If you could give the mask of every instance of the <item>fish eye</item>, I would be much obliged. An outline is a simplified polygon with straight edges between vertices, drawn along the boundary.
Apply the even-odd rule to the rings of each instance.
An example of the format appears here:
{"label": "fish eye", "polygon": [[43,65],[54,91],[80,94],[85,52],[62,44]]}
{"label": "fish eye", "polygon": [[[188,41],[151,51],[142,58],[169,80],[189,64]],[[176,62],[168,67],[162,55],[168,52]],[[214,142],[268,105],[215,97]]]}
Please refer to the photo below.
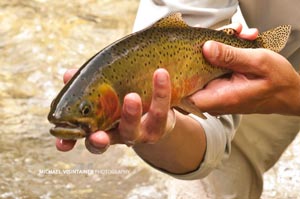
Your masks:
{"label": "fish eye", "polygon": [[91,105],[89,102],[85,101],[83,101],[80,105],[79,107],[80,111],[83,116],[88,116],[91,112],[92,111],[91,108],[92,110]]}

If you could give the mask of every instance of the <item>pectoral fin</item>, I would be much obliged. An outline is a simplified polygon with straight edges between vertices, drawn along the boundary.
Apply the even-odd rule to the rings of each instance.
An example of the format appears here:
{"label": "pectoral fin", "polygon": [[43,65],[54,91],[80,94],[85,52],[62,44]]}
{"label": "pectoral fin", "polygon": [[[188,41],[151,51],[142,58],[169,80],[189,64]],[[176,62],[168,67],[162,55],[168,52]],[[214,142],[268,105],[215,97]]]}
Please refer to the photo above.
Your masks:
{"label": "pectoral fin", "polygon": [[181,100],[180,104],[175,107],[174,108],[180,112],[184,114],[188,114],[191,113],[198,116],[199,117],[204,118],[202,119],[207,119],[206,117],[201,111],[198,107],[189,100],[185,98]]}

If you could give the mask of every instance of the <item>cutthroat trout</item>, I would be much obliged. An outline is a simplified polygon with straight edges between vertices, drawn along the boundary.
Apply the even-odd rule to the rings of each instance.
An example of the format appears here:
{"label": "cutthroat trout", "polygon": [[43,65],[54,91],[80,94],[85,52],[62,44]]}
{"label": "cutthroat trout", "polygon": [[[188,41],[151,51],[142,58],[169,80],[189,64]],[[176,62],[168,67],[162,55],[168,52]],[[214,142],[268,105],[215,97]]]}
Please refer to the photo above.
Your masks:
{"label": "cutthroat trout", "polygon": [[219,31],[210,29],[190,27],[183,21],[180,13],[174,13],[160,20],[150,27],[136,33],[131,34],[108,46],[99,52],[84,64],[73,77],[64,87],[52,103],[50,112],[47,119],[56,126],[49,130],[51,134],[57,137],[65,139],[76,139],[84,137],[97,130],[108,130],[114,127],[116,123],[120,118],[124,96],[128,93],[135,92],[141,96],[143,104],[143,108],[144,114],[149,109],[152,92],[152,76],[154,71],[158,68],[165,68],[170,74],[172,89],[171,106],[179,109],[187,113],[193,113],[202,117],[201,111],[187,100],[187,97],[203,87],[211,80],[231,72],[214,66],[213,66],[206,61],[202,54],[202,45],[208,40],[213,40],[237,47],[246,48],[266,48],[278,52],[285,46],[291,30],[289,25],[280,26],[272,30],[264,32],[254,41],[244,40],[237,37],[233,29],[226,29]]}

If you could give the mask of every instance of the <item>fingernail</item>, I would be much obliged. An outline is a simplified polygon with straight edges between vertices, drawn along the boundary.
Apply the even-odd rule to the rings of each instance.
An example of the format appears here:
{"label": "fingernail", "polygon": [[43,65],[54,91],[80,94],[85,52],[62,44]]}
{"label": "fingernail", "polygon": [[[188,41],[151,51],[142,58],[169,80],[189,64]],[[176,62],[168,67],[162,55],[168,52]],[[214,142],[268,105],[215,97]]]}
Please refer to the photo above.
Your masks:
{"label": "fingernail", "polygon": [[164,73],[158,73],[157,76],[157,81],[159,85],[163,85],[166,84],[167,80],[167,75]]}
{"label": "fingernail", "polygon": [[130,114],[130,115],[134,115],[137,114],[138,110],[135,104],[130,102],[127,102],[125,106],[126,112]]}
{"label": "fingernail", "polygon": [[209,41],[205,43],[206,47],[208,51],[208,54],[207,54],[209,58],[216,60],[219,56],[220,51],[219,50],[219,46],[216,42],[212,41]]}

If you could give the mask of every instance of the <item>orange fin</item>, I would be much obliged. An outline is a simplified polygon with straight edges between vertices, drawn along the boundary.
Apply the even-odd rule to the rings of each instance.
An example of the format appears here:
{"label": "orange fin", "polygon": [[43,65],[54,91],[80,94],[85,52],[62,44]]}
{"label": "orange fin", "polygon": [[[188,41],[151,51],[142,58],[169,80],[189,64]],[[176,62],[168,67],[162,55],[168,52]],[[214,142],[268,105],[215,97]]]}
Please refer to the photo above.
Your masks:
{"label": "orange fin", "polygon": [[112,87],[108,84],[104,83],[99,86],[99,91],[100,95],[98,101],[99,99],[99,106],[98,115],[105,115],[105,123],[103,120],[103,127],[105,127],[101,130],[106,130],[111,128],[116,125],[118,119],[120,118],[121,114],[121,106],[118,95],[117,94],[113,87]]}
{"label": "orange fin", "polygon": [[188,114],[191,113],[198,116],[199,117],[204,118],[202,119],[207,119],[206,117],[198,107],[189,100],[185,98],[183,98],[180,103],[180,104],[175,107],[174,108],[180,112],[184,114]]}

